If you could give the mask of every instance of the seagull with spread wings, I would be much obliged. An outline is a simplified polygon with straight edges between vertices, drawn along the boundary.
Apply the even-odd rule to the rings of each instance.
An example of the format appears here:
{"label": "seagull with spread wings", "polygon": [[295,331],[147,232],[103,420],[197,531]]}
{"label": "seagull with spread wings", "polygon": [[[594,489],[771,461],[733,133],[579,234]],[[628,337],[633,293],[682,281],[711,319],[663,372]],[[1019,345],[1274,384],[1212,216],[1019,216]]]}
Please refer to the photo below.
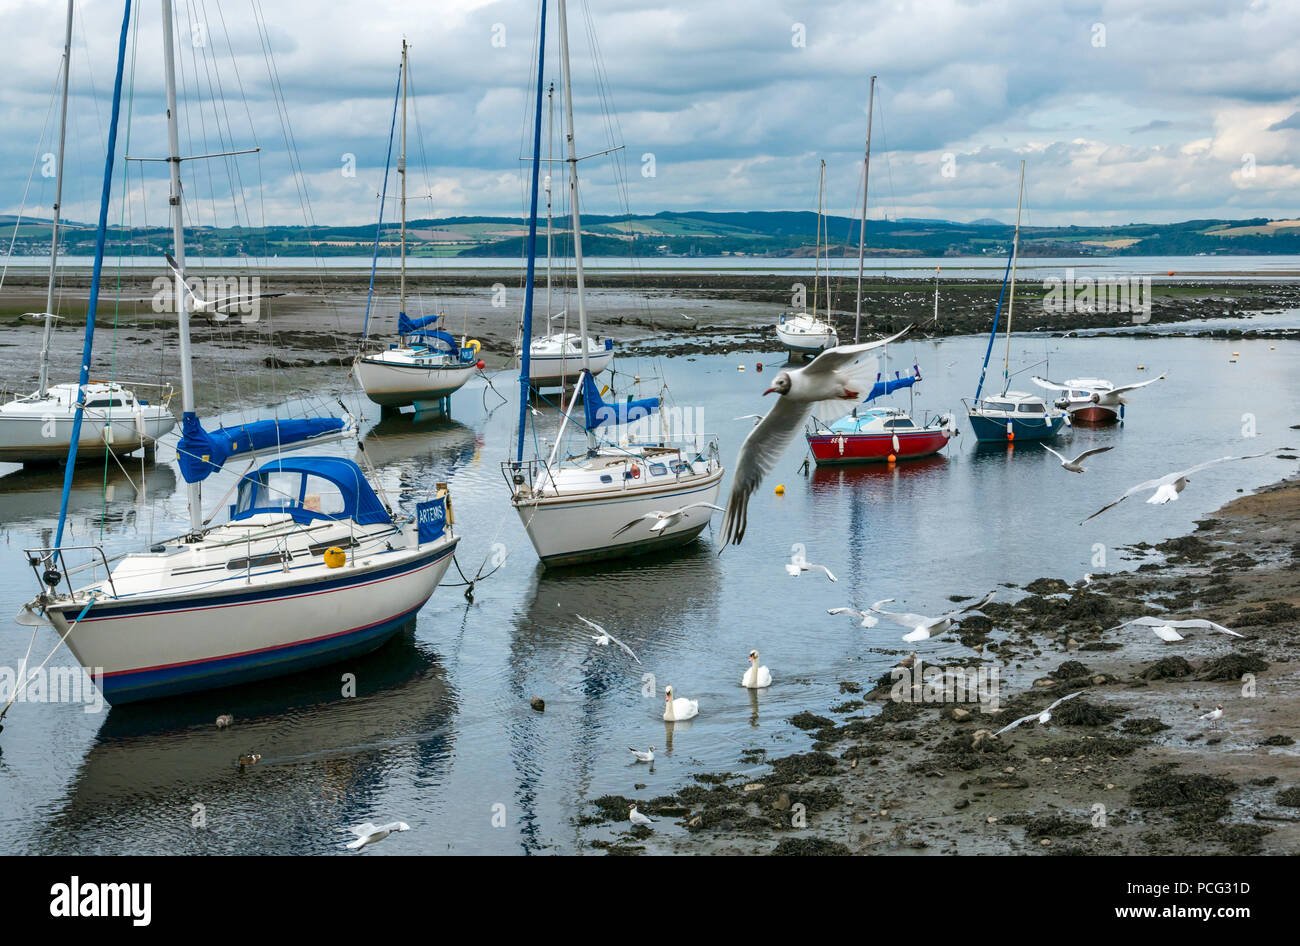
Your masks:
{"label": "seagull with spread wings", "polygon": [[877,376],[877,360],[861,356],[900,338],[910,331],[909,327],[886,339],[857,345],[839,346],[823,351],[806,366],[780,371],[764,394],[778,394],[777,401],[746,437],[735,464],[732,485],[722,525],[722,546],[741,543],[747,527],[747,506],[752,494],[785,453],[811,414],[828,423],[850,412],[857,403],[869,394]]}
{"label": "seagull with spread wings", "polygon": [[670,526],[679,522],[683,519],[688,518],[688,510],[699,508],[707,508],[711,510],[724,511],[722,507],[708,502],[695,502],[670,511],[650,511],[624,525],[612,533],[612,537],[617,537],[639,523],[648,520],[653,521],[648,530],[655,535],[660,534]]}
{"label": "seagull with spread wings", "polygon": [[1258,458],[1271,455],[1267,452],[1259,454],[1240,456],[1227,456],[1208,461],[1185,470],[1173,472],[1155,479],[1149,480],[1132,487],[1117,499],[1086,518],[1083,522],[1087,522],[1119,504],[1134,494],[1151,489],[1154,493],[1145,502],[1152,504],[1165,504],[1177,500],[1190,481],[1189,477],[1195,473],[1223,462]]}
{"label": "seagull with spread wings", "polygon": [[1128,403],[1125,394],[1164,379],[1166,375],[1162,373],[1158,377],[1142,382],[1109,388],[1089,385],[1079,385],[1068,386],[1035,376],[1032,381],[1042,388],[1064,392],[1075,390],[1088,390],[1091,402],[1101,407],[1114,408]]}
{"label": "seagull with spread wings", "polygon": [[1106,446],[1094,448],[1084,451],[1072,459],[1068,459],[1061,454],[1044,444],[1043,449],[1050,453],[1058,459],[1062,468],[1068,471],[1076,473],[1084,473],[1087,469],[1081,465],[1081,461],[1090,456],[1111,450],[1114,446]]}
{"label": "seagull with spread wings", "polygon": [[1040,724],[1045,725],[1052,719],[1051,712],[1062,703],[1079,696],[1086,691],[1078,691],[1059,699],[1040,712],[1027,715],[1016,720],[994,733],[996,737],[1025,723],[1036,721]]}
{"label": "seagull with spread wings", "polygon": [[906,642],[913,642],[926,639],[944,633],[959,623],[962,615],[979,610],[993,600],[995,593],[991,591],[979,601],[936,617],[932,617],[910,613],[897,613],[881,610],[879,606],[894,599],[884,599],[874,603],[869,610],[894,623],[912,629],[901,639]]}
{"label": "seagull with spread wings", "polygon": [[1213,630],[1242,639],[1245,635],[1208,620],[1203,619],[1172,620],[1155,616],[1144,616],[1124,622],[1108,630],[1114,630],[1130,626],[1138,626],[1150,628],[1156,636],[1167,642],[1183,641],[1184,637],[1176,632],[1175,628],[1200,628]]}
{"label": "seagull with spread wings", "polygon": [[613,636],[600,625],[577,614],[578,619],[600,633],[596,635],[587,635],[599,646],[608,646],[611,642],[615,644],[640,664],[640,660],[630,647]]}

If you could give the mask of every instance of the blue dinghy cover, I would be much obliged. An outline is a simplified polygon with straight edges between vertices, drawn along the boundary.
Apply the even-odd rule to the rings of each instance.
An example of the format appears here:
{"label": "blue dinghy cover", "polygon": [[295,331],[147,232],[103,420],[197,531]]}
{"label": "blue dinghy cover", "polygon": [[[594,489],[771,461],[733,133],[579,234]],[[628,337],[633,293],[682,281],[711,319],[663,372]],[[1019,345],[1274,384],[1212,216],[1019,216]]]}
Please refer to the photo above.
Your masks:
{"label": "blue dinghy cover", "polygon": [[187,412],[183,415],[182,434],[177,447],[179,467],[186,482],[199,482],[222,467],[229,459],[279,447],[290,448],[303,441],[343,430],[345,422],[342,418],[332,417],[289,420],[265,420],[232,427],[222,427],[210,432],[203,429],[195,413]]}
{"label": "blue dinghy cover", "polygon": [[660,398],[656,397],[622,402],[608,403],[603,400],[595,382],[590,373],[584,373],[583,378],[583,400],[586,430],[591,430],[613,424],[620,425],[630,423],[651,415],[660,407]]}

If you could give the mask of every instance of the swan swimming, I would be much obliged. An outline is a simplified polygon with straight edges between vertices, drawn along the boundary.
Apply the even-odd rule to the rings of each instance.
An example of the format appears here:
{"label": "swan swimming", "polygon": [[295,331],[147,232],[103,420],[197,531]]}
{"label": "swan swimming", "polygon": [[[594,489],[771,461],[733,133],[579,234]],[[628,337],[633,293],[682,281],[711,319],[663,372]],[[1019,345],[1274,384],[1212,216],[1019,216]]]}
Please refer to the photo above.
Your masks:
{"label": "swan swimming", "polygon": [[759,653],[755,650],[751,650],[748,657],[750,664],[742,679],[742,686],[753,689],[770,687],[772,680],[768,667],[759,665]]}
{"label": "swan swimming", "polygon": [[698,715],[698,701],[685,698],[678,698],[674,699],[672,686],[665,686],[665,710],[663,716],[664,721],[672,722],[688,720]]}

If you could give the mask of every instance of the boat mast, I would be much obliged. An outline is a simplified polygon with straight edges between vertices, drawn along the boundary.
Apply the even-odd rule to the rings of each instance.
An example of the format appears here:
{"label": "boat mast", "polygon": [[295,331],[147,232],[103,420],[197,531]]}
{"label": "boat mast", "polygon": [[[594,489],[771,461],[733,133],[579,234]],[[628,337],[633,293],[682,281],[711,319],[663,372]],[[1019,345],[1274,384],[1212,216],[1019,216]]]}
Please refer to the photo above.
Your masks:
{"label": "boat mast", "polygon": [[546,288],[547,334],[552,334],[552,303],[551,299],[552,279],[552,212],[551,163],[553,148],[553,133],[554,103],[553,99],[554,83],[551,82],[547,91],[548,109],[547,140],[547,173],[545,179],[545,186],[547,209],[547,257]]}
{"label": "boat mast", "polygon": [[[182,202],[176,87],[172,5],[171,0],[161,0],[163,35],[170,178],[170,202],[173,234],[173,256],[176,263],[174,278],[174,294],[178,319],[183,413],[192,414],[196,411],[190,333],[190,317],[186,300],[185,273],[185,237]],[[196,536],[202,533],[201,487],[199,482],[187,483],[191,534]]]}
{"label": "boat mast", "polygon": [[[559,38],[564,98],[568,162],[569,166],[570,209],[575,265],[575,285],[578,310],[580,343],[582,348],[582,372],[590,375],[590,356],[588,343],[584,293],[585,288],[578,188],[578,178],[572,97],[571,69],[568,38],[566,0],[558,0]],[[594,434],[588,429],[587,434],[589,446],[595,445]]]}
{"label": "boat mast", "polygon": [[876,77],[872,75],[870,81],[868,118],[864,160],[862,203],[862,212],[858,253],[857,297],[855,312],[855,320],[854,343],[857,344],[859,340],[862,299],[862,286],[864,263],[865,225],[867,210],[867,196],[870,158],[872,123]]}
{"label": "boat mast", "polygon": [[406,167],[407,141],[407,43],[403,38],[402,47],[402,112],[400,150],[397,167],[400,185],[400,278],[399,301],[399,322],[405,316],[406,308]]}
{"label": "boat mast", "polygon": [[[823,202],[825,163],[824,158],[820,161],[819,176],[819,186],[818,213],[815,252],[814,287],[813,311],[812,316],[815,321],[817,313],[817,298],[820,282],[821,245],[823,213]],[[829,315],[830,304],[828,297],[827,310]]]}
{"label": "boat mast", "polygon": [[520,362],[520,400],[515,464],[521,464],[526,431],[530,383],[530,371],[533,301],[535,282],[536,242],[539,176],[541,161],[541,145],[542,105],[545,50],[546,0],[541,0],[540,7],[536,96],[527,245],[526,250],[526,276]]}
{"label": "boat mast", "polygon": [[1026,161],[1022,160],[1015,232],[1013,239],[1013,248],[1010,266],[1010,290],[1008,300],[1007,338],[1004,365],[1004,395],[1009,387],[1009,365],[1012,325],[1012,318],[1014,303],[1015,267],[1018,254],[1018,241],[1020,232],[1025,166]]}
{"label": "boat mast", "polygon": [[73,0],[68,0],[63,58],[59,141],[56,160],[55,194],[52,214],[50,267],[40,363],[38,397],[43,399],[47,393],[50,346],[54,319],[54,297],[56,281],[62,184],[63,186],[67,111],[69,88],[70,56],[73,20]]}

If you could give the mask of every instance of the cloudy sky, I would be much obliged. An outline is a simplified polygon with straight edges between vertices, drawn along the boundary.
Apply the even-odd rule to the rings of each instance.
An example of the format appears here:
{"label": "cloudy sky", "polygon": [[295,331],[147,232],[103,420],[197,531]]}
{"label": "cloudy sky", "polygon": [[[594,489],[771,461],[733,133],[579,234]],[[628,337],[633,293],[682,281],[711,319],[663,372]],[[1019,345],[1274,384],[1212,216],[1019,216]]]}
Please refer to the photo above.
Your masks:
{"label": "cloudy sky", "polygon": [[[873,217],[1014,218],[1018,161],[1027,160],[1027,222],[1035,224],[1166,222],[1200,217],[1295,216],[1300,212],[1300,22],[1294,0],[1141,0],[1135,3],[950,0],[911,3],[862,0],[572,0],[570,12],[578,147],[585,154],[623,143],[627,207],[638,213],[677,210],[816,209],[818,160],[827,161],[827,207],[849,215],[857,199],[869,75],[878,74],[870,192]],[[184,88],[182,150],[197,153],[259,145],[258,156],[187,165],[187,190],[200,223],[303,223],[305,213],[264,51],[269,46],[311,211],[321,224],[365,223],[375,218],[402,36],[411,43],[411,215],[519,214],[523,207],[521,172],[538,6],[531,0],[311,0],[176,0],[178,51]],[[0,0],[5,81],[0,86],[0,212],[16,213],[25,198],[29,212],[47,216],[53,188],[38,159],[52,148],[52,100],[66,13],[63,0]],[[96,0],[76,4],[65,212],[71,219],[94,220],[122,4]],[[129,150],[134,157],[164,154],[159,2],[137,3]],[[163,164],[134,166],[126,211],[137,223],[164,224]],[[624,204],[608,157],[583,163],[585,209],[617,214]],[[552,0],[547,57],[558,81],[555,4]]]}

